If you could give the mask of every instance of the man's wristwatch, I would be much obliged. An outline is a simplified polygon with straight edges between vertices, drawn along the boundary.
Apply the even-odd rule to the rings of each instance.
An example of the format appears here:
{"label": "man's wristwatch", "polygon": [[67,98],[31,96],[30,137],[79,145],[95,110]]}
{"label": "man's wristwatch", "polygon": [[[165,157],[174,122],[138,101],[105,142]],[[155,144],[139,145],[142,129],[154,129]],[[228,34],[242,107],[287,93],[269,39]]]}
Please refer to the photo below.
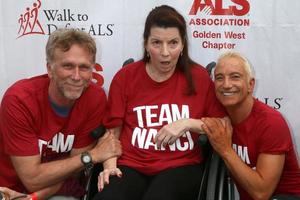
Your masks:
{"label": "man's wristwatch", "polygon": [[87,152],[83,152],[81,155],[81,161],[83,164],[86,170],[89,170],[93,168],[93,165],[92,158],[89,152],[85,151]]}

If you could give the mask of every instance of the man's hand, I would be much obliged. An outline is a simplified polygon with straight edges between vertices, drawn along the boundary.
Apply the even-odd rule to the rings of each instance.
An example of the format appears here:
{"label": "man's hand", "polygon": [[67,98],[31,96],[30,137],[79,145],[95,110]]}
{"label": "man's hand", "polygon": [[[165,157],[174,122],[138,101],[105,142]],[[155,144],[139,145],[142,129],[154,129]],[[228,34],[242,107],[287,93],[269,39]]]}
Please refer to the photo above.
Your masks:
{"label": "man's hand", "polygon": [[103,137],[99,138],[99,139],[96,145],[90,152],[92,156],[94,164],[95,163],[101,163],[108,159],[113,157],[117,157],[121,156],[122,151],[120,142],[113,133],[106,132]]}
{"label": "man's hand", "polygon": [[219,119],[221,118],[203,118],[201,119],[203,123],[202,127],[209,139],[210,143],[214,149],[218,154],[222,156],[224,153],[228,152],[229,149],[232,149],[232,127],[229,118]]}

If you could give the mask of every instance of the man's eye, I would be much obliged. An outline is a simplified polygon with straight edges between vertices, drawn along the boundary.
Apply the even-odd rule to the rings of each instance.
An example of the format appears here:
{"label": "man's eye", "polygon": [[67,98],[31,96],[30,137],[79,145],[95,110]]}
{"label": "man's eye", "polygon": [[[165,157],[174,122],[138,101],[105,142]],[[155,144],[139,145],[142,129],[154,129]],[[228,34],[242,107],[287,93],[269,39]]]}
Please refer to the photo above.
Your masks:
{"label": "man's eye", "polygon": [[220,80],[224,79],[220,76],[216,76],[214,79],[219,81]]}
{"label": "man's eye", "polygon": [[64,67],[62,68],[67,69],[72,69],[72,65],[68,64],[66,64],[62,66]]}
{"label": "man's eye", "polygon": [[239,79],[241,77],[237,75],[235,75],[230,78],[235,79]]}
{"label": "man's eye", "polygon": [[80,66],[80,70],[83,71],[90,71],[92,68],[89,66]]}

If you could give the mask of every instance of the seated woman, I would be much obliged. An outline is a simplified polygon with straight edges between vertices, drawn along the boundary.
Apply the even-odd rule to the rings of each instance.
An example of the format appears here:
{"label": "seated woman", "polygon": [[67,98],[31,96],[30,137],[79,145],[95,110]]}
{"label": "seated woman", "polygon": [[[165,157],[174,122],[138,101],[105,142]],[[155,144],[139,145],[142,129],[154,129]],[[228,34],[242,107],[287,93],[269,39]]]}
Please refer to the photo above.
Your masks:
{"label": "seated woman", "polygon": [[122,144],[123,154],[119,159],[110,159],[104,163],[104,170],[100,173],[98,183],[99,192],[94,199],[108,199],[153,200],[157,199],[172,200],[194,200],[197,196],[202,175],[202,158],[200,154],[200,148],[197,142],[202,123],[200,117],[224,117],[225,111],[216,99],[213,88],[213,83],[205,69],[191,60],[188,54],[188,43],[185,20],[175,9],[169,6],[163,5],[153,9],[147,17],[144,32],[144,56],[142,60],[125,66],[115,75],[111,84],[109,93],[107,114],[103,124],[119,138]]}

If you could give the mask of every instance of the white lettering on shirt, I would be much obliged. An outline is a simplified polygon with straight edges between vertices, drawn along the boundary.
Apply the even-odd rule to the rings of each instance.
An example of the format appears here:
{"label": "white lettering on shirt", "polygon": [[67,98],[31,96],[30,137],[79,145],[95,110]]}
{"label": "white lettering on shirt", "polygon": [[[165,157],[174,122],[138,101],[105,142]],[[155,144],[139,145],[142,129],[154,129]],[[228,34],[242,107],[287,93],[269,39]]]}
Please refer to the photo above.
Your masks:
{"label": "white lettering on shirt", "polygon": [[[138,127],[135,127],[132,134],[131,143],[132,145],[142,149],[148,149],[152,148],[156,150],[164,151],[166,148],[162,146],[159,150],[156,144],[154,144],[154,139],[158,131],[155,127],[159,128],[165,124],[168,124],[183,118],[189,118],[189,105],[182,105],[181,108],[176,104],[162,104],[159,110],[159,105],[139,106],[132,109],[136,114],[138,125]],[[188,130],[182,137],[177,139],[172,145],[167,145],[171,151],[176,151],[174,150],[183,151],[192,150],[194,147],[194,143],[190,132]]]}
{"label": "white lettering on shirt", "polygon": [[39,149],[41,154],[44,145],[45,146],[47,147],[45,148],[49,148],[53,151],[58,153],[67,152],[71,150],[73,146],[75,136],[73,135],[67,135],[66,139],[65,136],[63,133],[59,132],[51,139],[53,140],[47,141],[46,141],[39,139]]}
{"label": "white lettering on shirt", "polygon": [[245,163],[250,165],[250,161],[248,153],[248,148],[247,146],[243,146],[234,144],[232,144],[233,149],[235,150],[238,155]]}

